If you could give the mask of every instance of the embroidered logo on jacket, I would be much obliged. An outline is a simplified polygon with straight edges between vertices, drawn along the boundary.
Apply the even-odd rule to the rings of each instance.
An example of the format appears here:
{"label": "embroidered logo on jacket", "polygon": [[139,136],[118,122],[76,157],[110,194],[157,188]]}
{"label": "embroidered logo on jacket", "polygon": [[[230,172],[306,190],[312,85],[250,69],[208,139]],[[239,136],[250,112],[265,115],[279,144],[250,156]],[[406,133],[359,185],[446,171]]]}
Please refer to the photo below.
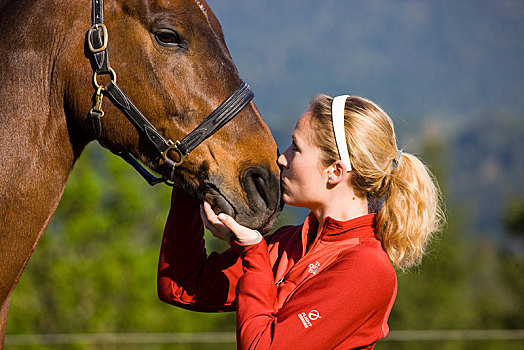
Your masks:
{"label": "embroidered logo on jacket", "polygon": [[314,275],[315,275],[317,271],[320,266],[320,264],[317,260],[314,264],[309,264],[309,268],[308,272]]}
{"label": "embroidered logo on jacket", "polygon": [[298,315],[298,316],[302,323],[305,329],[306,328],[313,326],[312,325],[311,321],[314,321],[320,318],[322,318],[317,310],[312,310],[306,315],[305,311],[299,314]]}

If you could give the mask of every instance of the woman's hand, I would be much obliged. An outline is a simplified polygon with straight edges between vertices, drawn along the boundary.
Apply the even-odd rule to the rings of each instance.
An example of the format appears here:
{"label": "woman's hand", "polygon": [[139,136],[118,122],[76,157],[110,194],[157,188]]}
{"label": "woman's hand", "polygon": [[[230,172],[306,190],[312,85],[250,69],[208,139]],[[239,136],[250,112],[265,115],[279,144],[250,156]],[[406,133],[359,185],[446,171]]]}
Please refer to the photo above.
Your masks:
{"label": "woman's hand", "polygon": [[217,216],[212,209],[210,204],[205,201],[200,207],[200,214],[205,226],[207,227],[214,236],[228,242],[231,235],[235,236],[235,239],[242,244],[249,245],[258,243],[262,238],[261,234],[258,231],[250,229],[237,223],[232,217],[224,213],[221,213]]}

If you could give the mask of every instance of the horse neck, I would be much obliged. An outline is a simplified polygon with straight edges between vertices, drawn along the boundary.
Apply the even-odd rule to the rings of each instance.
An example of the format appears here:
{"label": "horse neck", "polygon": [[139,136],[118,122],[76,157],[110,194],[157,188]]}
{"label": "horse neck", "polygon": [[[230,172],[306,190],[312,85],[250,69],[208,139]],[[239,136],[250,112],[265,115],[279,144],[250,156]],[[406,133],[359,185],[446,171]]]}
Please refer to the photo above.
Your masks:
{"label": "horse neck", "polygon": [[[37,6],[30,2],[12,2],[4,6],[0,19],[0,28],[4,34],[0,39],[0,50],[3,54],[0,58],[0,71],[4,80],[0,87],[0,159],[0,176],[1,182],[0,197],[6,209],[18,206],[17,210],[23,211],[26,209],[38,216],[35,220],[35,226],[40,226],[47,222],[57,205],[75,161],[87,141],[77,136],[81,135],[77,126],[66,115],[64,99],[66,84],[60,77],[58,53],[65,38],[64,28],[68,25],[56,20],[50,13],[44,14],[46,7],[42,5]],[[54,2],[46,10],[52,12]]]}

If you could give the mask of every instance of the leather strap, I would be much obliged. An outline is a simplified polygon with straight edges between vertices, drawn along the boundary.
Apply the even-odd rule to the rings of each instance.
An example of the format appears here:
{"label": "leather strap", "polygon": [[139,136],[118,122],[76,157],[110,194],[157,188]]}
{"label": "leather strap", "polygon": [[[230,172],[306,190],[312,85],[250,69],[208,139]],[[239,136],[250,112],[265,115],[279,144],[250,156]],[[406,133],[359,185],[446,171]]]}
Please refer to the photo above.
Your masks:
{"label": "leather strap", "polygon": [[[102,48],[105,39],[107,43],[107,38],[102,38],[103,34],[107,36],[107,31],[104,32],[104,27],[100,26],[104,24],[103,5],[104,7],[103,0],[92,0],[92,30],[90,31],[90,35],[88,39],[94,49],[98,49]],[[99,52],[93,52],[93,63],[96,73],[100,75],[103,74],[108,74],[110,73],[109,69],[110,65],[109,66],[107,47],[105,49]]]}
{"label": "leather strap", "polygon": [[[194,130],[181,140],[177,147],[185,157],[193,150],[201,143],[213,134],[236,116],[253,98],[254,94],[249,85],[243,82],[238,89],[234,92],[220,105],[198,126]],[[117,84],[111,81],[105,87],[105,91],[111,100],[133,124],[138,130],[145,134],[159,152],[163,152],[171,145],[157,130],[151,123],[138,109],[118,86]]]}
{"label": "leather strap", "polygon": [[152,186],[163,182],[170,185],[165,178],[161,177],[157,177],[152,174],[139,163],[130,153],[126,152],[111,152],[120,157],[125,161],[133,167],[136,171],[140,173],[147,182]]}
{"label": "leather strap", "polygon": [[102,136],[102,116],[103,116],[102,112],[91,109],[89,113],[90,119],[91,119],[95,136],[99,141]]}
{"label": "leather strap", "polygon": [[117,84],[111,81],[105,87],[105,92],[110,98],[114,105],[118,107],[132,124],[141,132],[146,135],[151,142],[159,152],[163,152],[169,147],[169,143],[167,141],[129,99],[121,89],[117,85]]}
{"label": "leather strap", "polygon": [[194,130],[181,140],[178,148],[183,154],[187,155],[206,139],[212,135],[238,114],[253,98],[254,94],[249,85],[242,81],[242,84],[198,126]]}
{"label": "leather strap", "polygon": [[92,0],[92,24],[99,24],[104,23],[104,14],[103,10],[104,8],[104,4],[103,0]]}

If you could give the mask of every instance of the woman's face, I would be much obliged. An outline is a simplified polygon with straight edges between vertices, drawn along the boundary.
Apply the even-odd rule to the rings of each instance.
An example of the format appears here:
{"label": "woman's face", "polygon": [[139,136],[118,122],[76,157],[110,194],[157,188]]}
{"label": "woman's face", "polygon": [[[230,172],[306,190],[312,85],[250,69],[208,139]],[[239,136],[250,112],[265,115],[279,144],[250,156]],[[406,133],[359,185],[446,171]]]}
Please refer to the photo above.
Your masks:
{"label": "woman's face", "polygon": [[283,199],[286,204],[301,207],[307,208],[311,210],[321,203],[322,201],[327,178],[324,174],[321,164],[321,152],[319,148],[311,144],[311,140],[314,135],[311,129],[310,116],[307,110],[299,119],[292,135],[292,143],[278,159],[278,163],[283,167],[281,177],[283,192]]}

